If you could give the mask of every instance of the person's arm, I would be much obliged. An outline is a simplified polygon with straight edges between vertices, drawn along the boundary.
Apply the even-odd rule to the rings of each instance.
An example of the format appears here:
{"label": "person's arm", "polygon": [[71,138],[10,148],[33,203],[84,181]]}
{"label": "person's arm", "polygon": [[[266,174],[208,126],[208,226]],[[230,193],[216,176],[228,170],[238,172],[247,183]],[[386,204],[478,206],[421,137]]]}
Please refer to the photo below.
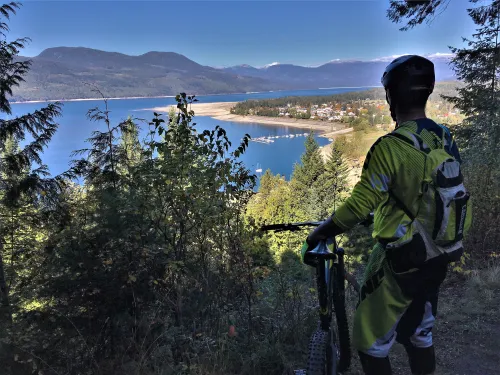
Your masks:
{"label": "person's arm", "polygon": [[386,139],[380,138],[371,148],[366,157],[360,180],[354,188],[350,197],[337,210],[331,217],[313,231],[308,238],[309,243],[314,244],[329,237],[340,234],[350,229],[367,218],[372,211],[387,197],[388,191],[395,172],[395,167],[387,143],[392,141]]}

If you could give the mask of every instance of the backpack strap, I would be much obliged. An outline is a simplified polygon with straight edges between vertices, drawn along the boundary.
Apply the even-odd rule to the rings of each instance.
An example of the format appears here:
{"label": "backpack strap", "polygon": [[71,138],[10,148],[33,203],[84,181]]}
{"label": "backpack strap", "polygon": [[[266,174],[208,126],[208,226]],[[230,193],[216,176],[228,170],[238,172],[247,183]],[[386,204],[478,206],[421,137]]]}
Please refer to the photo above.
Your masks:
{"label": "backpack strap", "polygon": [[407,137],[402,134],[396,132],[392,132],[384,136],[385,137],[391,137],[396,138],[403,141],[407,143],[413,147],[415,147],[414,143]]}
{"label": "backpack strap", "polygon": [[[423,149],[423,142],[420,137],[416,137],[417,141],[418,139],[420,149],[415,146],[414,142],[404,135],[397,132],[393,132],[383,136],[386,137],[398,139],[406,143],[412,147],[426,154],[426,153]],[[412,222],[416,219],[416,215],[413,214],[403,202],[400,198],[399,198],[390,190],[388,190],[388,194],[394,201],[399,208],[410,218]]]}
{"label": "backpack strap", "polygon": [[412,222],[416,219],[416,215],[413,214],[402,201],[402,200],[397,197],[391,190],[388,190],[388,192],[389,196],[393,199],[398,207],[410,218]]}

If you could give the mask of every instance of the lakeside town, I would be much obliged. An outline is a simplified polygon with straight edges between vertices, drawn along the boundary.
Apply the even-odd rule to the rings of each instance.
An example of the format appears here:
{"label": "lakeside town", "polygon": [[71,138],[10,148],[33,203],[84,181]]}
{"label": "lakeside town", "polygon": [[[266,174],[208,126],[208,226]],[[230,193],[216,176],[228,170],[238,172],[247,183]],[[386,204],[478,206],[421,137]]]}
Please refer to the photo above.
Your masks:
{"label": "lakeside town", "polygon": [[[327,122],[338,122],[352,125],[362,129],[369,126],[380,125],[389,125],[393,123],[383,90],[375,89],[356,93],[345,93],[332,96],[302,97],[289,97],[265,100],[250,100],[236,104],[231,109],[231,114],[246,116],[258,116],[307,120],[313,120]],[[437,85],[436,91],[429,102],[427,108],[427,115],[435,121],[451,125],[460,123],[463,119],[463,114],[449,102],[444,100],[441,95],[449,93]]]}
{"label": "lakeside town", "polygon": [[[289,117],[294,118],[296,114],[305,115],[312,120],[317,119],[331,121],[349,122],[353,119],[368,115],[369,119],[371,114],[372,122],[379,124],[387,124],[391,122],[388,106],[382,102],[372,101],[363,101],[358,108],[355,103],[349,105],[338,103],[324,103],[320,105],[312,105],[309,109],[299,105],[288,104],[286,107],[279,107],[279,117]],[[460,115],[460,109],[449,110],[446,108],[439,110],[440,104],[435,104],[431,110],[435,115],[436,118],[444,120],[453,118]]]}

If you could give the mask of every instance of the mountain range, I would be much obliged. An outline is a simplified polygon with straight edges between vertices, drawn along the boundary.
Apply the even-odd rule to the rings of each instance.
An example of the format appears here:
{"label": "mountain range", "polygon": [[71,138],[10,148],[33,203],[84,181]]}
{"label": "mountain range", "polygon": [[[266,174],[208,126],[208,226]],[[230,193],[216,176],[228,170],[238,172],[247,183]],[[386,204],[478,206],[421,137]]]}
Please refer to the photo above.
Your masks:
{"label": "mountain range", "polygon": [[[46,49],[37,56],[30,58],[32,65],[25,82],[15,89],[11,100],[16,101],[39,100],[59,100],[98,97],[92,89],[97,88],[107,97],[145,97],[174,95],[180,92],[199,95],[239,93],[263,91],[311,89],[337,87],[379,86],[381,74],[387,64],[387,59],[382,58],[370,61],[334,61],[315,67],[307,67],[289,64],[274,63],[260,68],[245,65],[223,68],[217,68],[201,65],[180,54],[169,52],[151,52],[138,56],[134,56],[79,47],[58,47]],[[435,55],[428,57],[435,62],[437,80],[454,80],[455,76],[448,65],[449,56]],[[17,57],[22,60],[29,59],[25,57]]]}

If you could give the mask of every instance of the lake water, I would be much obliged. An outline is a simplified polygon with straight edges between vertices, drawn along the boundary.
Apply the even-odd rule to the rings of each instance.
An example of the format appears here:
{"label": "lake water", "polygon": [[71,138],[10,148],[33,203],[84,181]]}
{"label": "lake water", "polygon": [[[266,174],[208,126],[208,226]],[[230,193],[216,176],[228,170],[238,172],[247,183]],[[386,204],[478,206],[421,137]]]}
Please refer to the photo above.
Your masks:
{"label": "lake water", "polygon": [[[86,114],[89,109],[98,106],[103,107],[103,102],[99,100],[90,101],[64,102],[62,117],[58,119],[60,126],[44,154],[42,158],[49,168],[52,175],[56,175],[66,171],[72,158],[71,153],[75,150],[85,148],[89,145],[86,141],[94,130],[105,130],[105,124],[92,122],[86,118]],[[269,169],[275,174],[279,173],[289,178],[295,163],[300,161],[300,156],[304,150],[304,137],[274,139],[275,143],[267,144],[251,142],[247,151],[241,158],[249,168],[254,171],[258,168]],[[241,123],[221,121],[208,117],[194,117],[199,129],[213,129],[217,124],[225,129],[233,146],[238,146],[242,137],[247,133],[253,138],[264,136],[271,136],[291,134],[303,134],[306,130],[283,126],[273,126],[249,123]],[[144,109],[169,105],[175,103],[174,98],[146,98],[142,99],[124,99],[110,100],[108,104],[112,123],[116,124],[130,116],[150,121],[153,117],[152,111]],[[258,99],[297,96],[328,95],[350,91],[358,91],[366,88],[335,88],[337,89],[282,91],[260,93],[202,96],[198,97],[199,103],[243,101],[249,99]],[[25,103],[12,105],[13,114],[10,118],[31,112],[44,106],[44,103]],[[321,146],[327,144],[328,140],[317,136],[317,141]],[[148,126],[143,126],[143,136]]]}

